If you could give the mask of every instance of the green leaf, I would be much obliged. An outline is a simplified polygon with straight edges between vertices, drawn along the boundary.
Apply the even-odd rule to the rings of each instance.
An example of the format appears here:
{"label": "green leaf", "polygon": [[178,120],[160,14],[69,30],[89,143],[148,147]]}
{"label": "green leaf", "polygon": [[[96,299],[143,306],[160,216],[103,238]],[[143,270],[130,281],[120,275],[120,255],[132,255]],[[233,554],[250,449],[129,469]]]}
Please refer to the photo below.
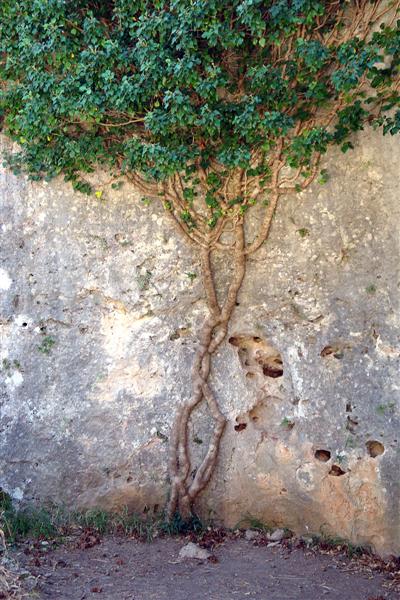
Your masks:
{"label": "green leaf", "polygon": [[300,237],[304,238],[308,236],[310,234],[309,229],[308,229],[304,227],[303,228],[299,228],[297,231],[300,236]]}
{"label": "green leaf", "polygon": [[328,181],[330,177],[328,172],[326,169],[322,169],[318,178],[318,183],[322,185],[324,185]]}
{"label": "green leaf", "polygon": [[348,141],[343,144],[342,143],[341,150],[344,154],[345,153],[349,150],[354,148],[353,144],[349,141]]}

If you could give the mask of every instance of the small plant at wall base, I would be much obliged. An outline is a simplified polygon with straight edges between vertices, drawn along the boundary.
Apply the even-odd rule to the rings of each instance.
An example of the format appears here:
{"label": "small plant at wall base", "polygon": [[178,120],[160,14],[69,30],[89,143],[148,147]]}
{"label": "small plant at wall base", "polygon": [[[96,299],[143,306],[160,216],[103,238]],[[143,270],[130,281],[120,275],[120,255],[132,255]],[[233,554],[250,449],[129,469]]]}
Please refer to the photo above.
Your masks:
{"label": "small plant at wall base", "polygon": [[[126,176],[142,191],[145,201],[159,199],[180,234],[197,249],[201,262],[201,274],[209,313],[199,333],[199,343],[193,366],[193,396],[176,408],[176,418],[170,437],[170,464],[171,491],[167,513],[190,517],[196,499],[213,474],[226,421],[210,385],[211,359],[224,340],[246,271],[246,261],[267,239],[278,202],[284,195],[303,191],[316,179],[323,183],[329,175],[319,167],[320,160],[331,145],[339,145],[344,153],[352,148],[351,135],[369,125],[395,135],[400,129],[399,66],[400,33],[399,2],[376,0],[211,0],[131,1],[3,0],[0,7],[0,115],[3,131],[19,144],[20,149],[7,158],[15,172],[26,171],[33,180],[63,175],[79,192],[94,192],[84,177],[99,165],[108,168],[116,178]],[[214,422],[211,438],[200,466],[192,472],[188,425],[194,408],[202,401],[206,402]],[[222,253],[233,266],[233,275],[224,296],[216,293],[214,254]],[[244,225],[255,204],[263,216],[254,239],[247,239]]]}

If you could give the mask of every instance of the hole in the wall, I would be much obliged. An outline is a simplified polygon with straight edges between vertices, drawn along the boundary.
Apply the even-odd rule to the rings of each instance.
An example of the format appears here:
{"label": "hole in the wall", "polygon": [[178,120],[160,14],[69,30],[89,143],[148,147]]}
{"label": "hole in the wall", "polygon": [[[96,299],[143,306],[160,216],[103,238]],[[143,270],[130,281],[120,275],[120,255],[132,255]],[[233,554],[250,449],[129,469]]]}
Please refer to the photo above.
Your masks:
{"label": "hole in the wall", "polygon": [[132,482],[133,479],[132,476],[128,476],[126,480],[127,484],[128,483]]}
{"label": "hole in the wall", "polygon": [[[247,418],[255,430],[263,432],[263,435],[269,436],[273,439],[283,439],[288,436],[296,425],[292,415],[289,413],[284,417],[283,412],[284,408],[282,404],[284,401],[282,396],[275,396],[270,395],[261,397],[247,413]],[[246,420],[243,417],[242,421]],[[290,410],[289,406],[286,407]]]}
{"label": "hole in the wall", "polygon": [[371,440],[367,442],[366,443],[367,450],[370,456],[374,458],[383,454],[385,450],[384,445],[380,442],[375,440]]}
{"label": "hole in the wall", "polygon": [[323,358],[324,357],[328,356],[334,353],[335,351],[334,347],[333,347],[329,345],[325,347],[324,347],[321,352],[320,354]]}
{"label": "hole in the wall", "polygon": [[247,372],[246,374],[246,378],[249,378],[250,379],[255,377],[255,374],[251,372]]}
{"label": "hole in the wall", "polygon": [[327,462],[329,461],[331,457],[331,453],[329,450],[323,449],[319,449],[317,450],[316,450],[314,455],[316,459],[322,462]]}
{"label": "hole in the wall", "polygon": [[352,406],[350,402],[347,402],[346,405],[346,412],[352,412]]}
{"label": "hole in the wall", "polygon": [[333,356],[334,358],[338,359],[342,359],[344,355],[343,351],[339,346],[335,345],[328,345],[324,347],[320,353],[321,357]]}
{"label": "hole in the wall", "polygon": [[245,423],[240,423],[234,426],[235,431],[240,432],[246,429],[247,428],[247,424]]}
{"label": "hole in the wall", "polygon": [[283,365],[282,361],[280,357],[276,357],[263,366],[263,373],[266,377],[277,378],[283,376]]}
{"label": "hole in the wall", "polygon": [[27,322],[23,322],[22,325],[22,327],[27,327],[28,325],[28,323]]}
{"label": "hole in the wall", "polygon": [[341,476],[345,474],[345,471],[338,465],[333,465],[330,470],[329,473],[329,475],[334,476]]}
{"label": "hole in the wall", "polygon": [[[243,368],[246,371],[246,375],[250,378],[256,375],[273,378],[271,379],[282,377],[284,370],[282,356],[271,344],[257,335],[234,335],[229,338],[229,343],[237,348],[239,359]],[[249,372],[252,375],[247,375]]]}
{"label": "hole in the wall", "polygon": [[186,336],[190,333],[190,329],[187,327],[180,327],[169,336],[169,340],[174,341]]}
{"label": "hole in the wall", "polygon": [[359,423],[358,424],[358,420],[356,417],[352,417],[348,416],[347,417],[346,429],[351,433],[355,433],[357,427]]}

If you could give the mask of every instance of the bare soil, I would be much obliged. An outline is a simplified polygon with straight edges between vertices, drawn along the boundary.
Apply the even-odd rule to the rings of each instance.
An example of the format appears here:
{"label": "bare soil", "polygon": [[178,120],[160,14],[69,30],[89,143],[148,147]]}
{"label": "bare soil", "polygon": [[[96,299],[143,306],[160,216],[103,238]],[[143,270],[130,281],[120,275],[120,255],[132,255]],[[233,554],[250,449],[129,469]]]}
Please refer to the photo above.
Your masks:
{"label": "bare soil", "polygon": [[382,573],[383,568],[379,559],[365,557],[352,559],[337,551],[305,548],[286,540],[271,547],[261,541],[248,541],[242,537],[222,536],[201,540],[200,544],[212,550],[211,558],[205,561],[191,560],[179,561],[178,552],[191,538],[161,538],[149,543],[118,536],[101,538],[87,531],[79,538],[57,547],[43,543],[27,544],[17,550],[17,559],[36,579],[35,598],[57,600],[201,600],[320,600],[394,600],[400,597],[393,584],[400,572]]}

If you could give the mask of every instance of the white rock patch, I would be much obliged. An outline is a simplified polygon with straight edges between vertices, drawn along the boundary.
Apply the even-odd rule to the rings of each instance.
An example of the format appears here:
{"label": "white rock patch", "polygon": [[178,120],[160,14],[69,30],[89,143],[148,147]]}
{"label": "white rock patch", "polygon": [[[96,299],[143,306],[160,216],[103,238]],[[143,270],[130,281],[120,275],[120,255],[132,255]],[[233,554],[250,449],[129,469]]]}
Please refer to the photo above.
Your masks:
{"label": "white rock patch", "polygon": [[180,549],[179,555],[179,559],[182,560],[189,559],[206,560],[212,555],[205,549],[192,542],[189,543]]}
{"label": "white rock patch", "polygon": [[0,268],[0,290],[2,290],[7,291],[10,287],[12,283],[12,280],[6,270]]}
{"label": "white rock patch", "polygon": [[13,371],[15,372],[11,375],[10,379],[12,383],[13,387],[18,387],[24,382],[22,374],[18,371]]}

